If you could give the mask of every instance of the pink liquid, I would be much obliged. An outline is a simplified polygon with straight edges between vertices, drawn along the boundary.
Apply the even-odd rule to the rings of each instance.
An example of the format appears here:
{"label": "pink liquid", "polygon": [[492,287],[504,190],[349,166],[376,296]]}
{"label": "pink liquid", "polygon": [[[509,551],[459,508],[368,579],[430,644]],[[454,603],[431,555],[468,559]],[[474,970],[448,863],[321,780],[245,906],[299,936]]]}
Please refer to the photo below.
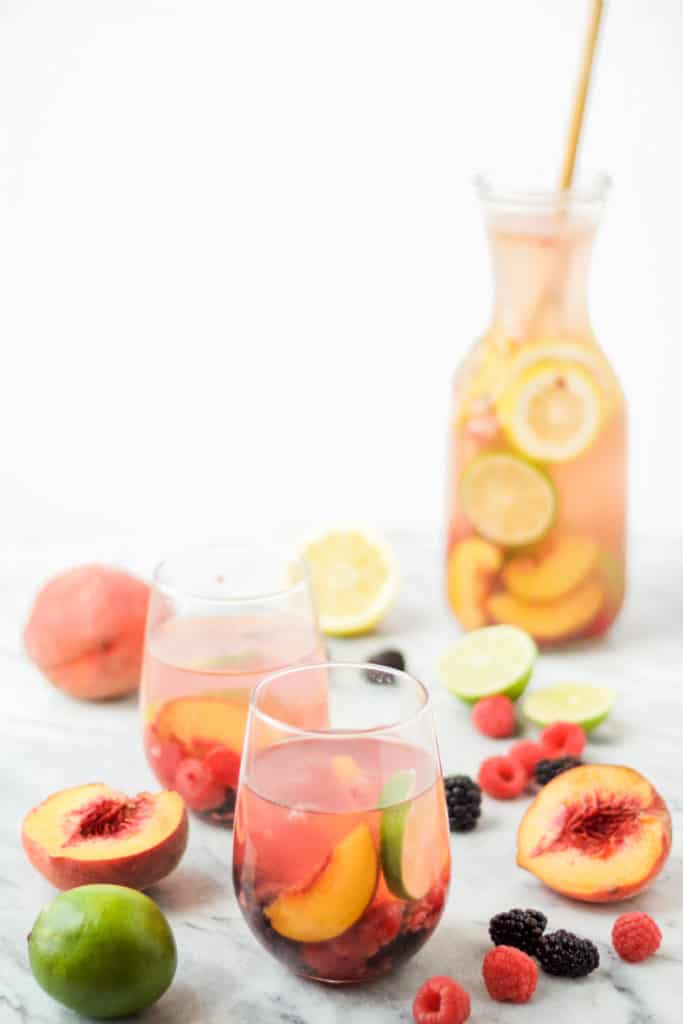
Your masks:
{"label": "pink liquid", "polygon": [[[282,613],[264,615],[244,615],[166,620],[152,629],[148,637],[143,668],[142,697],[147,755],[158,779],[165,787],[178,789],[190,807],[215,821],[231,822],[237,779],[251,689],[266,675],[278,669],[324,660],[324,645],[316,629],[305,620]],[[302,725],[326,721],[326,692],[323,680],[313,678],[301,703]]]}
{"label": "pink liquid", "polygon": [[[386,738],[323,738],[286,741],[264,750],[251,759],[248,776],[241,784],[236,815],[233,866],[235,886],[242,911],[253,933],[271,952],[298,973],[323,981],[358,981],[380,976],[411,957],[431,935],[442,913],[450,876],[449,835],[441,775],[432,757],[423,750]],[[382,820],[398,806],[407,811],[399,880],[386,857]],[[360,830],[371,836],[371,844],[343,877],[324,876],[339,849]],[[385,806],[381,792],[399,771],[409,772],[414,780],[411,800]],[[343,920],[344,911],[367,875],[368,859],[377,867],[376,884],[353,921]],[[308,906],[297,906],[290,916],[294,934],[284,934],[273,907],[302,891],[307,894]],[[339,919],[339,932],[320,942],[305,936],[309,916],[322,914],[327,926]]]}

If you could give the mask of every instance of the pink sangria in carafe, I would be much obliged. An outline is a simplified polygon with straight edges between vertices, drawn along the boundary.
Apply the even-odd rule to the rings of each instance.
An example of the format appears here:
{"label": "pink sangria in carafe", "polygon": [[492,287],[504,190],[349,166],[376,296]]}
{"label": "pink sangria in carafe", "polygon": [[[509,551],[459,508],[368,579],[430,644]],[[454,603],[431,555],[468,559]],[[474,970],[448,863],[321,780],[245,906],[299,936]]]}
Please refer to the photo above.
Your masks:
{"label": "pink sangria in carafe", "polygon": [[541,193],[500,193],[480,182],[495,272],[496,292],[492,325],[467,356],[456,375],[451,424],[447,557],[447,598],[454,613],[466,630],[500,622],[525,628],[541,646],[604,634],[618,614],[624,597],[626,496],[626,408],[619,382],[595,339],[587,312],[586,283],[590,253],[607,184],[602,178],[591,189]]}

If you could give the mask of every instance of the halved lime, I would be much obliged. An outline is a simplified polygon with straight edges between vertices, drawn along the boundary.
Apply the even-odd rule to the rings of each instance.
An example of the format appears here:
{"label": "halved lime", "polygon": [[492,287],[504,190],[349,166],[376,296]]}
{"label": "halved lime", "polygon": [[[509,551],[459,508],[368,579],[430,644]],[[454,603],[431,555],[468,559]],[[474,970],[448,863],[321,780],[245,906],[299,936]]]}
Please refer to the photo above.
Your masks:
{"label": "halved lime", "polygon": [[387,885],[392,894],[402,899],[412,900],[421,899],[430,889],[438,875],[441,846],[435,839],[439,834],[437,817],[444,812],[435,787],[413,799],[417,774],[412,770],[403,770],[395,773],[385,785],[380,795],[379,807],[384,807],[380,828],[380,850],[383,874]]}
{"label": "halved lime", "polygon": [[469,522],[481,536],[492,542],[512,547],[530,544],[544,536],[552,526],[556,510],[556,494],[550,477],[542,470],[521,458],[508,453],[480,454],[468,464],[462,473],[459,490],[463,512]]}
{"label": "halved lime", "polygon": [[583,684],[567,683],[544,688],[527,696],[523,705],[524,715],[531,721],[542,728],[559,721],[576,723],[589,732],[603,722],[612,708],[615,697],[614,693],[607,688]]}
{"label": "halved lime", "polygon": [[503,694],[515,700],[523,693],[531,677],[538,649],[532,638],[520,628],[508,625],[498,625],[482,628],[465,634],[446,651],[440,660],[438,668],[443,685],[455,696],[468,703],[473,703],[485,697]]}

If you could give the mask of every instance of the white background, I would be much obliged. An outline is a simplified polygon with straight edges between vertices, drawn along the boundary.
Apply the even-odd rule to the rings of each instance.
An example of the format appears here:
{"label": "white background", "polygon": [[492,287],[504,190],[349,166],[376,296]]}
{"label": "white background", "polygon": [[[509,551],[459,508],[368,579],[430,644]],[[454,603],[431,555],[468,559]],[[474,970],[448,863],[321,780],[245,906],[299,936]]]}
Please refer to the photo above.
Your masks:
{"label": "white background", "polygon": [[[588,4],[576,0],[241,0],[0,0],[0,520],[9,543],[129,532],[199,539],[270,530],[275,524],[355,521],[441,530],[448,389],[452,370],[490,314],[489,261],[470,177],[481,167],[536,183],[556,178]],[[582,157],[583,171],[606,169],[616,180],[596,249],[590,292],[595,326],[625,385],[632,413],[632,527],[680,534],[682,507],[683,324],[680,309],[683,164],[683,4],[678,0],[613,0],[608,9]]]}

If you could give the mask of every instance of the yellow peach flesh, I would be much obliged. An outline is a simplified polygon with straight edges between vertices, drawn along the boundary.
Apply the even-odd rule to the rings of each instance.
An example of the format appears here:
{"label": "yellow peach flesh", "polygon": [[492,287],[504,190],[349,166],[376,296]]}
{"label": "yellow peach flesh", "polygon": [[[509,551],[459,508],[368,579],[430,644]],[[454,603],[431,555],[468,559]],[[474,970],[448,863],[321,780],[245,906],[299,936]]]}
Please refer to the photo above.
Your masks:
{"label": "yellow peach flesh", "polygon": [[568,536],[559,539],[553,547],[538,557],[518,556],[508,562],[502,573],[503,582],[512,595],[526,601],[541,602],[557,600],[574,589],[595,569],[598,559],[599,549],[595,541],[589,538]]}
{"label": "yellow peach flesh", "polygon": [[553,602],[541,603],[525,602],[506,592],[495,594],[488,602],[488,609],[495,622],[514,625],[525,630],[541,642],[565,639],[576,634],[589,625],[602,607],[605,595],[603,587],[597,580],[589,579],[568,595]]}
{"label": "yellow peach flesh", "polygon": [[378,859],[371,832],[366,824],[360,824],[339,842],[324,865],[310,882],[303,889],[283,891],[264,911],[275,931],[287,938],[301,942],[323,942],[342,934],[360,918],[371,901],[377,887]]}
{"label": "yellow peach flesh", "polygon": [[502,555],[500,550],[489,542],[476,537],[468,537],[455,545],[448,560],[447,585],[449,603],[465,629],[475,629],[485,625],[488,621],[485,606],[493,581],[502,564]]}
{"label": "yellow peach flesh", "polygon": [[[550,888],[573,898],[590,902],[608,902],[620,900],[638,892],[654,879],[665,863],[671,844],[671,819],[665,804],[649,782],[634,770],[620,766],[600,765],[584,765],[563,773],[543,788],[523,817],[518,832],[518,864],[533,873]],[[589,813],[596,801],[624,808],[625,827],[618,829],[614,843],[596,846],[592,852],[566,842],[562,837],[571,809]]]}

